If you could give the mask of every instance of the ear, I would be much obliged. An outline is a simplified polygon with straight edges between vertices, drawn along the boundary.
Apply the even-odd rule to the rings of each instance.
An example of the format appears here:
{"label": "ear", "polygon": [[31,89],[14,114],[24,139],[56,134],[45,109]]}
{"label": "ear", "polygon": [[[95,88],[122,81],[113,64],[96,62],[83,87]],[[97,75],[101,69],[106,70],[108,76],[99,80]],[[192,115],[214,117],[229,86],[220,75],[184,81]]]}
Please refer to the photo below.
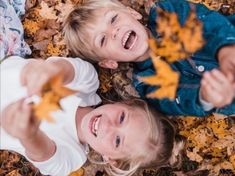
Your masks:
{"label": "ear", "polygon": [[129,7],[127,7],[128,12],[133,16],[131,17],[133,17],[138,20],[141,20],[142,19],[142,15],[140,13],[133,9]]}
{"label": "ear", "polygon": [[113,69],[117,69],[118,67],[118,63],[115,61],[107,59],[105,59],[99,62],[98,63],[99,66],[105,68]]}

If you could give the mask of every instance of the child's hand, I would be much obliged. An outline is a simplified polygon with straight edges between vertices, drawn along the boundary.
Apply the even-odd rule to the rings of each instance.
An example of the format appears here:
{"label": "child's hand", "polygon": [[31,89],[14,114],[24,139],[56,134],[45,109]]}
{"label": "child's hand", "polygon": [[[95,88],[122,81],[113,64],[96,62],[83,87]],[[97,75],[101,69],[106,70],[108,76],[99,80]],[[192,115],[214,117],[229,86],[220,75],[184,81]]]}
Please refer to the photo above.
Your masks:
{"label": "child's hand", "polygon": [[33,138],[37,132],[39,128],[40,123],[38,119],[32,116],[32,106],[24,103],[24,99],[22,99],[7,106],[3,111],[1,115],[2,115],[2,127],[12,136],[17,138],[21,140]]}
{"label": "child's hand", "polygon": [[66,68],[64,67],[63,69],[63,64],[60,65],[60,63],[54,62],[46,62],[42,60],[33,60],[28,64],[26,65],[21,74],[21,81],[22,85],[27,87],[29,97],[30,96],[34,94],[40,95],[41,93],[41,91],[44,85],[45,84],[52,78],[63,71]]}
{"label": "child's hand", "polygon": [[218,53],[218,58],[221,70],[226,75],[229,80],[235,83],[235,45],[230,45],[232,46],[226,46],[221,48]]}
{"label": "child's hand", "polygon": [[215,107],[220,108],[231,103],[233,99],[235,93],[234,92],[234,87],[233,87],[231,82],[228,79],[221,71],[215,69],[210,72],[208,72],[204,73],[203,78],[201,82],[201,93],[202,99],[214,105]]}

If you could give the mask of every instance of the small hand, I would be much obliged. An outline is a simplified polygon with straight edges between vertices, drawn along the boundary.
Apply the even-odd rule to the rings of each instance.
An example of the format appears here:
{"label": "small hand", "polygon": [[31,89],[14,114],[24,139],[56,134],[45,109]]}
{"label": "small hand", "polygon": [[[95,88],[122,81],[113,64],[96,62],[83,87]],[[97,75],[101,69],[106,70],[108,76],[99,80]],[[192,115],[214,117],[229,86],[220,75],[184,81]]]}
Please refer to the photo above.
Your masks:
{"label": "small hand", "polygon": [[24,103],[24,99],[22,99],[9,105],[3,110],[1,115],[2,117],[2,126],[6,131],[8,133],[12,136],[17,138],[21,140],[28,139],[32,138],[37,132],[39,128],[39,124],[40,124],[39,120],[32,115],[32,106]]}
{"label": "small hand", "polygon": [[21,74],[21,81],[22,85],[27,87],[29,97],[30,96],[35,94],[40,95],[43,87],[49,80],[58,74],[63,71],[63,68],[57,64],[52,62],[46,62],[42,60],[33,60],[28,64],[26,65]]}
{"label": "small hand", "polygon": [[210,72],[208,72],[204,73],[203,78],[201,82],[201,93],[203,100],[204,100],[214,105],[215,107],[220,108],[230,104],[233,100],[234,94],[235,94],[233,85],[232,84],[229,80],[221,71],[215,69]]}

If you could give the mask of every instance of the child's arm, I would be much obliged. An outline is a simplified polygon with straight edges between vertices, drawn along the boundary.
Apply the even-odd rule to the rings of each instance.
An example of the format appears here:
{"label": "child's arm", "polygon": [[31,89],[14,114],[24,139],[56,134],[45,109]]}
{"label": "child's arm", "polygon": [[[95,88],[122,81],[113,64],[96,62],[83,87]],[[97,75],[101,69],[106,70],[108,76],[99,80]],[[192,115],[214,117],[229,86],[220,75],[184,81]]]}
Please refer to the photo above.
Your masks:
{"label": "child's arm", "polygon": [[32,115],[32,106],[24,103],[24,99],[22,99],[7,106],[3,111],[1,115],[2,115],[2,126],[5,130],[7,132],[12,136],[19,139],[24,147],[26,151],[26,155],[32,160],[37,161],[44,161],[48,159],[54,154],[55,150],[55,145],[52,140],[45,135],[39,128],[39,126],[40,122]]}
{"label": "child's arm", "polygon": [[223,107],[232,103],[235,92],[234,91],[232,84],[224,74],[220,71],[215,69],[209,72],[204,73],[203,78],[201,82],[201,98],[205,101],[212,104],[215,107],[219,108]]}
{"label": "child's arm", "polygon": [[56,57],[52,57],[47,60],[50,61],[65,60],[65,61],[70,63],[73,67],[74,74],[73,79],[69,84],[65,85],[67,87],[71,89],[78,90],[78,91],[77,95],[82,98],[83,102],[80,106],[89,106],[98,104],[101,100],[99,96],[96,93],[97,90],[99,86],[99,82],[98,75],[93,65],[90,63],[79,58],[66,58]]}
{"label": "child's arm", "polygon": [[29,96],[35,94],[40,94],[42,88],[45,83],[46,83],[52,78],[56,75],[62,72],[64,75],[64,84],[68,84],[69,83],[73,80],[74,76],[74,71],[73,67],[69,62],[64,59],[58,59],[56,60],[49,61],[39,60],[33,60],[26,65],[21,73],[21,81],[22,85],[27,87],[28,92]]}

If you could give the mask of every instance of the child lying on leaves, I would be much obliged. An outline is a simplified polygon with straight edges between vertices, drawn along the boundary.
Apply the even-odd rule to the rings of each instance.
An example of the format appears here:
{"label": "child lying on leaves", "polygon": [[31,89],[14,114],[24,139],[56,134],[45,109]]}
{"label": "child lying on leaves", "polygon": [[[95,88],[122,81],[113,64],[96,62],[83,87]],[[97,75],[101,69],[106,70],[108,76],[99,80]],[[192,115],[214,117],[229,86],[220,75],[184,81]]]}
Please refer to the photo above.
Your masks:
{"label": "child lying on leaves", "polygon": [[[235,103],[234,99],[235,89],[235,59],[235,29],[234,25],[235,14],[225,17],[214,11],[207,9],[204,5],[190,3],[184,0],[163,0],[152,3],[149,15],[149,24],[147,28],[137,21],[142,18],[141,14],[130,8],[124,6],[116,0],[89,0],[72,11],[65,22],[64,27],[66,41],[71,50],[78,56],[84,59],[89,59],[94,62],[98,62],[101,67],[113,69],[118,68],[118,62],[135,62],[133,80],[133,84],[140,96],[152,104],[158,109],[167,114],[172,115],[186,115],[205,116],[214,112],[230,115],[235,113]],[[175,12],[179,19],[180,24],[183,25],[192,9],[192,5],[195,10],[197,18],[203,23],[203,36],[206,43],[203,48],[196,52],[189,58],[185,58],[170,64],[171,68],[180,73],[180,80],[175,99],[173,101],[167,98],[162,99],[152,98],[146,98],[146,95],[155,90],[156,86],[148,85],[137,79],[140,76],[149,76],[155,74],[158,70],[154,70],[152,61],[150,57],[148,38],[160,39],[160,35],[156,33],[158,14],[156,7],[168,12]]]}
{"label": "child lying on leaves", "polygon": [[[1,149],[12,150],[17,152],[23,155],[38,168],[44,174],[49,175],[64,176],[77,169],[85,163],[87,157],[85,147],[88,144],[97,152],[102,155],[107,172],[111,175],[118,175],[123,176],[133,174],[139,167],[148,166],[161,166],[167,164],[175,164],[183,145],[182,141],[176,141],[176,132],[171,122],[165,117],[158,113],[141,100],[135,100],[104,105],[96,108],[90,107],[100,102],[99,98],[95,93],[98,86],[98,82],[97,75],[94,68],[88,63],[79,59],[61,58],[50,58],[45,61],[29,59],[25,60],[17,56],[12,56],[1,63]],[[50,123],[46,121],[40,121],[34,114],[31,104],[26,103],[28,96],[40,93],[44,84],[62,70],[65,74],[63,82],[65,86],[79,90],[79,94],[69,96],[60,100],[62,110],[51,112],[55,123]]]}

